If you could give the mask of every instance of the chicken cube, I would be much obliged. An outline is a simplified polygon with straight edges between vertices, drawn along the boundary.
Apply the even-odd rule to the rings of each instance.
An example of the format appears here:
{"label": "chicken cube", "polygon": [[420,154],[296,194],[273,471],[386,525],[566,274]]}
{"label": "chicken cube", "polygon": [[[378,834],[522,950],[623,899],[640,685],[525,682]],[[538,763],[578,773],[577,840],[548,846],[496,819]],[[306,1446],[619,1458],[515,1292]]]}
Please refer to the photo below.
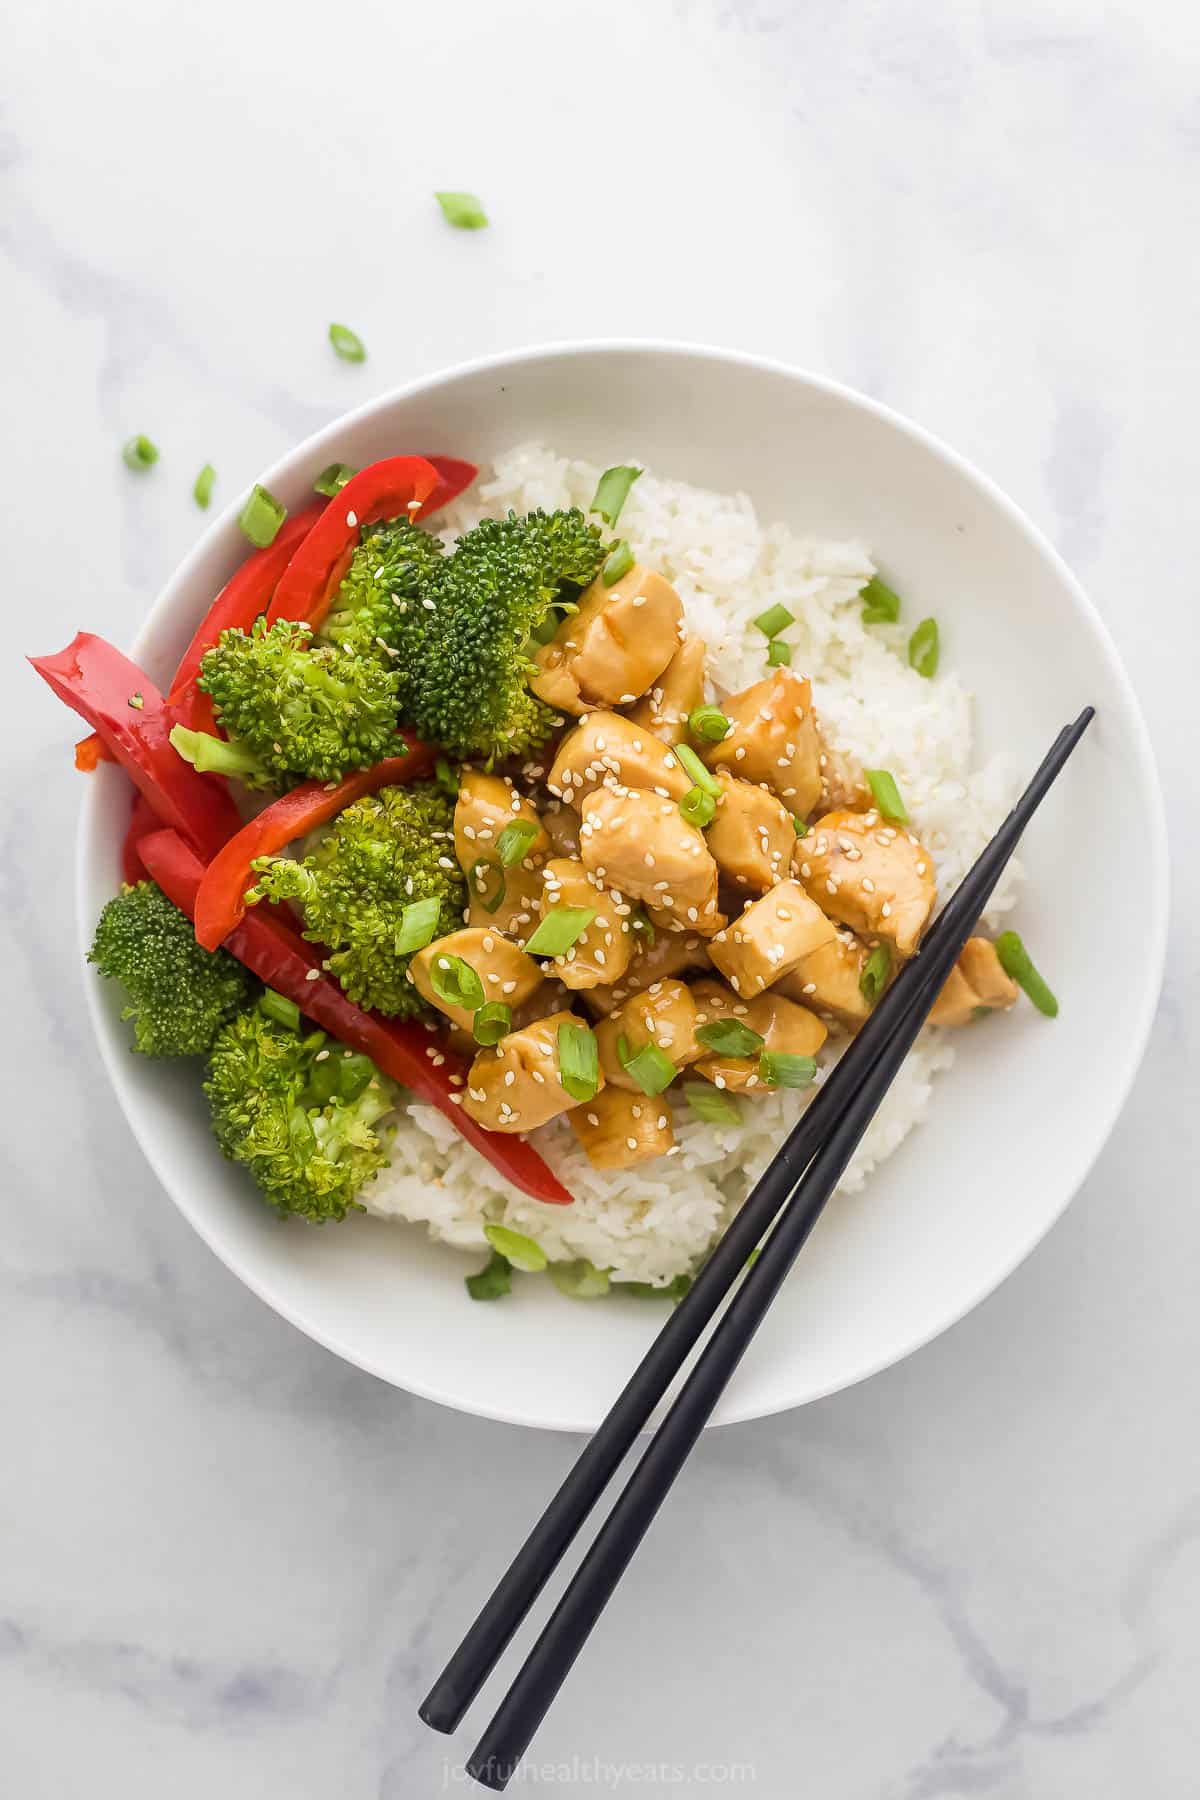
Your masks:
{"label": "chicken cube", "polygon": [[807,956],[835,938],[835,927],[797,881],[790,878],[776,885],[748,907],[711,941],[710,954],[713,963],[742,998],[751,999],[797,967]]}
{"label": "chicken cube", "polygon": [[661,1098],[635,1094],[609,1086],[594,1099],[575,1108],[569,1115],[569,1123],[593,1167],[603,1170],[626,1169],[668,1153],[675,1143],[671,1111]]}
{"label": "chicken cube", "polygon": [[840,931],[829,941],[803,959],[795,969],[778,983],[778,991],[788,998],[811,1009],[820,1016],[852,1033],[858,1030],[870,1015],[871,1007],[862,989],[862,978],[869,952],[851,932]]}
{"label": "chicken cube", "polygon": [[578,858],[580,817],[575,808],[553,797],[541,810],[541,821],[550,843],[552,854],[558,857]]}
{"label": "chicken cube", "polygon": [[703,928],[701,922],[717,913],[717,868],[700,830],[683,818],[676,803],[640,789],[618,787],[596,790],[583,801],[580,854],[587,869],[631,898],[648,902],[684,927]]}
{"label": "chicken cube", "polygon": [[[503,1001],[515,1010],[543,985],[544,976],[537,962],[493,927],[463,929],[431,942],[413,956],[409,968],[410,978],[426,1002],[459,1027],[470,1031],[477,1007],[491,1001]],[[477,978],[483,996],[473,1005],[461,1005],[438,994],[436,983],[440,974],[448,978],[441,983],[456,992],[462,982],[450,959],[460,959]]]}
{"label": "chicken cube", "polygon": [[634,703],[666,669],[679,644],[683,615],[678,592],[661,576],[636,563],[615,584],[606,585],[601,573],[580,595],[577,611],[566,616],[553,639],[535,652],[536,674],[529,679],[532,691],[554,708],[577,715],[595,706],[610,707]]}
{"label": "chicken cube", "polygon": [[737,886],[763,892],[788,875],[795,835],[792,817],[783,803],[765,788],[722,771],[718,776],[722,792],[712,821],[705,831],[707,845],[722,876]]}
{"label": "chicken cube", "polygon": [[[454,817],[455,856],[467,877],[468,902],[467,922],[471,927],[490,928],[509,936],[521,937],[536,919],[541,886],[536,870],[552,846],[532,804],[515,790],[510,781],[469,768],[462,770]],[[520,859],[506,867],[501,861],[499,845],[504,830],[513,823],[534,831],[526,846]]]}
{"label": "chicken cube", "polygon": [[657,681],[627,715],[632,723],[651,732],[669,746],[677,746],[686,739],[688,715],[703,703],[706,645],[702,639],[689,637],[681,643]]}
{"label": "chicken cube", "polygon": [[[695,1073],[713,1082],[717,1087],[734,1091],[771,1092],[771,1084],[763,1081],[760,1071],[760,1057],[763,1052],[815,1058],[828,1035],[826,1026],[811,1012],[781,995],[764,993],[733,1012],[743,1024],[763,1039],[762,1049],[746,1057],[723,1052],[710,1052],[695,1063]],[[730,1009],[715,1004],[707,997],[707,1004],[698,1001],[698,1017],[711,1009],[715,1018],[726,1016]]]}
{"label": "chicken cube", "polygon": [[667,745],[620,714],[600,711],[587,714],[561,741],[546,783],[553,793],[578,808],[586,797],[608,782],[648,791],[677,802],[688,792],[693,783]]}
{"label": "chicken cube", "polygon": [[937,898],[932,857],[908,828],[886,822],[875,808],[865,814],[843,810],[824,815],[796,845],[792,864],[809,895],[832,918],[864,936],[885,939],[902,958],[914,953]]}
{"label": "chicken cube", "polygon": [[[579,1104],[563,1087],[559,1062],[558,1033],[562,1025],[585,1028],[570,1012],[561,1011],[540,1019],[502,1039],[495,1047],[479,1052],[471,1066],[463,1099],[463,1111],[482,1126],[501,1132],[527,1132]],[[598,1092],[604,1088],[603,1070],[598,1075]]]}
{"label": "chicken cube", "polygon": [[783,665],[761,681],[722,702],[721,708],[733,728],[717,743],[701,746],[700,753],[710,769],[725,769],[742,780],[765,784],[780,798],[794,817],[805,818],[819,802],[821,789],[820,744],[812,703],[810,682]]}
{"label": "chicken cube", "polygon": [[592,910],[596,916],[570,948],[547,965],[569,989],[577,990],[612,984],[624,974],[634,953],[634,940],[628,919],[631,909],[620,893],[607,888],[595,877],[590,875],[581,861],[565,858],[553,858],[543,866],[540,909],[543,920],[558,907]]}
{"label": "chicken cube", "polygon": [[979,936],[968,940],[930,1012],[929,1023],[937,1025],[958,1027],[996,1010],[1006,1010],[1014,1005],[1020,990],[1003,969],[993,943]]}
{"label": "chicken cube", "polygon": [[647,934],[635,924],[633,932],[635,943],[634,955],[623,977],[614,987],[588,990],[583,996],[584,1005],[595,1015],[608,1015],[632,994],[644,991],[654,983],[682,973],[711,967],[705,940],[696,932],[654,931],[652,941],[647,942]]}
{"label": "chicken cube", "polygon": [[599,1021],[595,1028],[602,1068],[608,1081],[617,1087],[642,1090],[636,1079],[627,1073],[620,1055],[621,1039],[633,1055],[648,1043],[656,1045],[678,1069],[701,1057],[704,1048],[694,1036],[698,1008],[691,992],[683,982],[670,979],[653,982],[647,989],[626,999],[610,1016]]}

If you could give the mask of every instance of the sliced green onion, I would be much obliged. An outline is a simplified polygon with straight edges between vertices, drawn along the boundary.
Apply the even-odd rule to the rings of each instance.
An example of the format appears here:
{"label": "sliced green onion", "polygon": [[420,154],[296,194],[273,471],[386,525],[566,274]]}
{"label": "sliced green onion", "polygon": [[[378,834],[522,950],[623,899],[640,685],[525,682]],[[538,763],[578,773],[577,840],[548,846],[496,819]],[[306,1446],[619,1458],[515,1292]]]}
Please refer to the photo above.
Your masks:
{"label": "sliced green onion", "polygon": [[753,624],[768,638],[773,638],[790,624],[794,623],[794,614],[780,603],[776,603],[752,620]]}
{"label": "sliced green onion", "polygon": [[880,813],[886,818],[897,823],[909,823],[909,816],[894,776],[887,769],[864,770],[864,772]]}
{"label": "sliced green onion", "polygon": [[995,950],[1003,969],[1024,991],[1035,1007],[1047,1017],[1057,1017],[1059,1008],[1057,999],[1035,966],[1018,933],[1011,930],[1002,933],[995,941]]}
{"label": "sliced green onion", "polygon": [[396,955],[406,955],[427,946],[437,934],[442,901],[436,897],[427,897],[408,904],[403,908],[399,928],[395,936],[393,950]]}
{"label": "sliced green onion", "polygon": [[207,509],[210,504],[216,477],[216,470],[212,464],[206,463],[195,479],[192,492],[194,501],[200,508]]}
{"label": "sliced green onion", "polygon": [[715,705],[704,705],[693,710],[688,717],[687,726],[693,736],[707,742],[714,743],[722,741],[732,729],[732,721]]}
{"label": "sliced green onion", "polygon": [[654,945],[656,938],[656,928],[643,906],[639,904],[629,916],[629,924],[631,931],[643,934],[645,946],[649,948]]}
{"label": "sliced green onion", "polygon": [[741,1115],[736,1103],[731,1096],[704,1080],[686,1082],[683,1091],[690,1107],[703,1122],[718,1124],[731,1123],[740,1125]]}
{"label": "sliced green onion", "polygon": [[788,666],[792,663],[792,646],[785,640],[781,638],[773,638],[769,644],[767,661],[769,667]]}
{"label": "sliced green onion", "polygon": [[978,1020],[983,1018],[992,1016],[996,1009],[984,1004],[979,1004],[972,1007],[971,1012],[972,1018]]}
{"label": "sliced green onion", "polygon": [[677,1067],[655,1043],[647,1042],[635,1053],[622,1033],[618,1039],[618,1057],[624,1070],[648,1096],[656,1096],[670,1086],[678,1072]]}
{"label": "sliced green onion", "polygon": [[603,1297],[609,1293],[610,1279],[608,1271],[599,1269],[586,1259],[578,1259],[573,1261],[550,1262],[549,1273],[554,1284],[565,1296],[576,1299],[587,1299]]}
{"label": "sliced green onion", "polygon": [[139,711],[144,709],[144,696],[140,691],[136,691],[129,695],[127,701],[128,706]]}
{"label": "sliced green onion", "polygon": [[576,1101],[587,1101],[594,1097],[599,1088],[599,1061],[598,1044],[593,1032],[585,1025],[562,1021],[557,1030],[557,1045],[559,1069],[564,1090]]}
{"label": "sliced green onion", "polygon": [[795,836],[799,839],[807,836],[811,828],[806,822],[794,816],[792,820]]}
{"label": "sliced green onion", "polygon": [[338,323],[331,323],[328,330],[329,340],[335,352],[341,359],[354,363],[365,362],[367,353],[363,343],[356,333],[346,326]]}
{"label": "sliced green onion", "polygon": [[682,817],[689,823],[699,829],[704,829],[713,821],[716,809],[716,802],[712,795],[704,791],[698,786],[693,786],[678,804],[678,809]]}
{"label": "sliced green onion", "polygon": [[595,909],[568,907],[554,907],[546,914],[524,946],[528,954],[554,957],[562,955],[574,945],[596,918]]}
{"label": "sliced green onion", "polygon": [[865,624],[882,623],[894,623],[899,619],[901,610],[901,598],[877,575],[873,575],[861,590],[860,597],[863,603],[862,619]]}
{"label": "sliced green onion", "polygon": [[617,465],[606,470],[601,476],[589,510],[600,515],[610,527],[615,526],[632,486],[643,471],[638,467],[627,465]]}
{"label": "sliced green onion", "polygon": [[722,1056],[745,1057],[755,1055],[763,1050],[765,1041],[762,1035],[754,1031],[737,1018],[727,1017],[701,1025],[695,1030],[695,1038],[709,1050]]}
{"label": "sliced green onion", "polygon": [[885,942],[874,946],[863,967],[859,982],[860,990],[868,1004],[873,1007],[886,986],[891,970],[891,949]]}
{"label": "sliced green onion", "polygon": [[144,472],[158,462],[160,453],[156,445],[147,437],[141,434],[137,434],[126,441],[122,449],[122,457],[127,467],[136,472]]}
{"label": "sliced green onion", "polygon": [[611,586],[618,582],[634,565],[634,556],[630,545],[627,540],[619,540],[608,555],[602,569],[602,578],[604,586]]}
{"label": "sliced green onion", "polygon": [[448,223],[457,228],[473,230],[486,227],[489,221],[478,198],[469,192],[451,191],[436,191],[435,196]]}
{"label": "sliced green onion", "polygon": [[298,1004],[270,988],[266,988],[259,999],[259,1008],[268,1017],[280,1025],[293,1030],[299,1030],[301,1016]]}
{"label": "sliced green onion", "polygon": [[939,632],[936,619],[929,617],[920,622],[910,637],[908,649],[908,659],[911,667],[919,674],[930,680],[937,672],[940,653]]}
{"label": "sliced green onion", "polygon": [[260,484],[255,484],[238,517],[238,523],[245,536],[258,548],[267,548],[274,540],[287,515],[287,508]]}
{"label": "sliced green onion", "polygon": [[497,850],[501,865],[506,869],[522,862],[539,831],[538,825],[520,818],[504,827],[497,842]]}
{"label": "sliced green onion", "polygon": [[499,1252],[509,1264],[525,1272],[535,1273],[545,1269],[548,1261],[546,1254],[539,1244],[531,1238],[510,1228],[495,1224],[485,1224],[483,1228],[484,1234],[493,1249]]}
{"label": "sliced green onion", "polygon": [[474,1011],[483,1005],[485,996],[482,980],[472,966],[461,956],[438,954],[436,950],[429,969],[430,983],[436,996],[446,1004]]}
{"label": "sliced green onion", "polygon": [[510,1266],[506,1258],[494,1251],[489,1261],[478,1273],[465,1277],[465,1286],[472,1300],[487,1301],[508,1295],[511,1291],[511,1275]]}
{"label": "sliced green onion", "polygon": [[355,467],[341,462],[333,462],[322,471],[313,484],[314,491],[330,498],[335,497],[353,476],[360,472]]}
{"label": "sliced green onion", "polygon": [[[476,859],[468,874],[468,885],[470,896],[478,900],[488,914],[494,914],[503,902],[506,894],[507,883],[504,871],[495,858],[487,856]],[[494,894],[488,891],[487,880],[494,874],[497,884]]]}
{"label": "sliced green onion", "polygon": [[721,798],[722,788],[719,779],[710,772],[693,749],[689,745],[681,744],[674,748],[674,754],[685,771],[696,785],[715,798]]}
{"label": "sliced green onion", "polygon": [[692,1284],[692,1276],[682,1272],[665,1285],[657,1285],[647,1282],[621,1282],[614,1284],[614,1292],[641,1299],[669,1300],[677,1304],[688,1292]]}
{"label": "sliced green onion", "polygon": [[764,1050],[760,1056],[758,1072],[761,1081],[767,1086],[797,1089],[807,1087],[814,1079],[817,1065],[814,1057],[782,1053],[774,1053]]}
{"label": "sliced green onion", "polygon": [[512,1030],[512,1012],[508,1003],[492,1001],[482,1006],[475,1012],[472,1024],[474,1040],[485,1047],[492,1047]]}

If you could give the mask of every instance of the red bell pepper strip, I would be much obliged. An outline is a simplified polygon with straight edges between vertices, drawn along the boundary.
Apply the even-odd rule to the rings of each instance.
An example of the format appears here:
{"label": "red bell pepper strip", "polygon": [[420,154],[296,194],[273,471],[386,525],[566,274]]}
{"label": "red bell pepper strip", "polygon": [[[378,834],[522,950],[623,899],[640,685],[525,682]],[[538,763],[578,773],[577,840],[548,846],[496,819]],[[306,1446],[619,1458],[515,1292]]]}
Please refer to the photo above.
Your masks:
{"label": "red bell pepper strip", "polygon": [[413,515],[418,521],[423,520],[446,507],[472,484],[478,475],[478,466],[460,459],[429,453],[425,458],[437,471],[439,478],[438,486],[426,499],[418,512]]}
{"label": "red bell pepper strip", "polygon": [[132,810],[122,847],[122,867],[124,881],[131,886],[144,879],[146,871],[141,859],[139,846],[142,839],[151,833],[162,830],[161,822],[142,793],[138,790],[134,796]]}
{"label": "red bell pepper strip", "polygon": [[239,830],[241,819],[227,785],[221,778],[200,774],[170,746],[169,735],[173,719],[162,695],[132,661],[105,640],[88,633],[78,633],[70,645],[56,655],[28,659],[60,699],[82,716],[96,731],[129,774],[161,822],[180,832],[207,859]]}
{"label": "red bell pepper strip", "polygon": [[248,632],[259,615],[267,609],[278,583],[295,552],[325,508],[316,501],[285,520],[272,544],[251,554],[234,573],[202,619],[177,668],[166,699],[176,710],[176,722],[196,731],[213,732],[216,727],[211,698],[196,686],[203,654],[215,646],[224,630],[237,628]]}
{"label": "red bell pepper strip", "polygon": [[[294,1002],[303,1013],[339,1041],[368,1056],[388,1076],[443,1113],[466,1139],[515,1187],[545,1204],[569,1204],[574,1197],[562,1186],[535,1150],[523,1138],[488,1131],[465,1114],[460,1100],[466,1065],[418,1023],[390,1020],[358,1008],[320,968],[320,952],[281,921],[252,911],[229,933],[224,946],[265,983]],[[202,863],[175,832],[158,831],[141,840],[140,852],[148,873],[181,910],[193,918],[205,875]]]}
{"label": "red bell pepper strip", "polygon": [[229,839],[210,861],[197,901],[195,916],[197,939],[206,949],[215,949],[246,914],[245,891],[252,883],[252,863],[256,857],[272,855],[329,820],[355,800],[382,787],[407,783],[431,772],[436,753],[404,731],[398,735],[410,746],[406,755],[387,758],[369,768],[350,772],[337,783],[327,784],[311,781],[301,784],[264,809]]}
{"label": "red bell pepper strip", "polygon": [[281,618],[307,621],[316,631],[320,627],[359,542],[361,528],[377,521],[416,513],[438,489],[441,478],[432,464],[419,456],[402,456],[381,460],[357,472],[325,507],[322,515],[296,551],[278,585],[267,614],[269,624]]}

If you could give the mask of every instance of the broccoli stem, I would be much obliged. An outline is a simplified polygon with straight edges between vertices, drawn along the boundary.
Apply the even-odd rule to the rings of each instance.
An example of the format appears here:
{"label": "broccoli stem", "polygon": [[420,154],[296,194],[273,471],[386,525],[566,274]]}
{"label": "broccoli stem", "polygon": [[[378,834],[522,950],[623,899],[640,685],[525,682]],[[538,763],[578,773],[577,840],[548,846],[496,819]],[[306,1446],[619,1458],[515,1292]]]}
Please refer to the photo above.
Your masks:
{"label": "broccoli stem", "polygon": [[226,741],[208,733],[194,731],[177,724],[170,733],[170,742],[179,754],[200,772],[213,772],[264,785],[273,785],[274,779],[270,770],[255,753],[235,739]]}

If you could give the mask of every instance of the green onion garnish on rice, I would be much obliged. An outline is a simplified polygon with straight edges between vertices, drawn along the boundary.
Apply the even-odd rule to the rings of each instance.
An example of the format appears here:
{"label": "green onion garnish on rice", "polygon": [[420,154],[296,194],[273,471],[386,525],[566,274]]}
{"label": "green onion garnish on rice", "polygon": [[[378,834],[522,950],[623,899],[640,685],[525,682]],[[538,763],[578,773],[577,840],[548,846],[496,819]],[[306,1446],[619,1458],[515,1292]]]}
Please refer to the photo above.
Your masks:
{"label": "green onion garnish on rice", "polygon": [[889,770],[871,769],[864,772],[880,813],[889,820],[898,823],[909,823],[909,816],[894,777]]}
{"label": "green onion garnish on rice", "polygon": [[511,1265],[525,1272],[535,1273],[546,1269],[548,1259],[545,1252],[535,1240],[506,1226],[488,1223],[484,1225],[483,1232],[489,1243]]}
{"label": "green onion garnish on rice", "polygon": [[939,630],[936,620],[931,616],[920,622],[910,637],[908,648],[908,659],[911,667],[924,678],[931,679],[937,672],[940,653]]}
{"label": "green onion garnish on rice", "polygon": [[492,1300],[509,1294],[511,1290],[510,1264],[502,1254],[494,1252],[489,1261],[480,1271],[464,1278],[467,1291],[471,1299],[481,1301]]}
{"label": "green onion garnish on rice", "polygon": [[1019,934],[1011,929],[1000,934],[995,943],[996,954],[1007,975],[1021,987],[1036,1008],[1046,1016],[1052,1018],[1057,1016],[1059,1009],[1057,999],[1034,964]]}
{"label": "green onion garnish on rice", "polygon": [[260,484],[255,484],[238,517],[238,525],[250,542],[260,549],[267,548],[274,540],[287,515],[287,508]]}
{"label": "green onion garnish on rice", "polygon": [[781,604],[776,603],[752,620],[754,626],[769,638],[774,638],[789,625],[794,623],[794,614]]}
{"label": "green onion garnish on rice", "polygon": [[610,1292],[610,1277],[608,1271],[599,1269],[586,1259],[581,1258],[573,1261],[551,1262],[549,1266],[550,1277],[554,1284],[565,1296],[575,1299],[589,1299],[603,1297]]}
{"label": "green onion garnish on rice", "polygon": [[862,619],[865,624],[884,623],[894,623],[899,619],[901,610],[900,597],[877,575],[873,575],[861,591],[860,597],[863,603]]}
{"label": "green onion garnish on rice", "polygon": [[615,525],[627,499],[631,488],[642,472],[640,468],[629,465],[617,465],[606,470],[601,476],[589,511],[598,514],[611,528]]}
{"label": "green onion garnish on rice", "polygon": [[741,1123],[741,1114],[737,1105],[731,1096],[704,1080],[693,1080],[684,1084],[683,1092],[692,1111],[703,1121],[708,1123],[737,1125]]}
{"label": "green onion garnish on rice", "polygon": [[814,1057],[782,1053],[774,1053],[764,1050],[760,1056],[758,1073],[761,1081],[768,1086],[800,1089],[809,1086],[815,1077],[817,1065]]}
{"label": "green onion garnish on rice", "polygon": [[776,637],[771,640],[768,647],[768,667],[790,666],[792,659],[792,647],[786,640]]}

